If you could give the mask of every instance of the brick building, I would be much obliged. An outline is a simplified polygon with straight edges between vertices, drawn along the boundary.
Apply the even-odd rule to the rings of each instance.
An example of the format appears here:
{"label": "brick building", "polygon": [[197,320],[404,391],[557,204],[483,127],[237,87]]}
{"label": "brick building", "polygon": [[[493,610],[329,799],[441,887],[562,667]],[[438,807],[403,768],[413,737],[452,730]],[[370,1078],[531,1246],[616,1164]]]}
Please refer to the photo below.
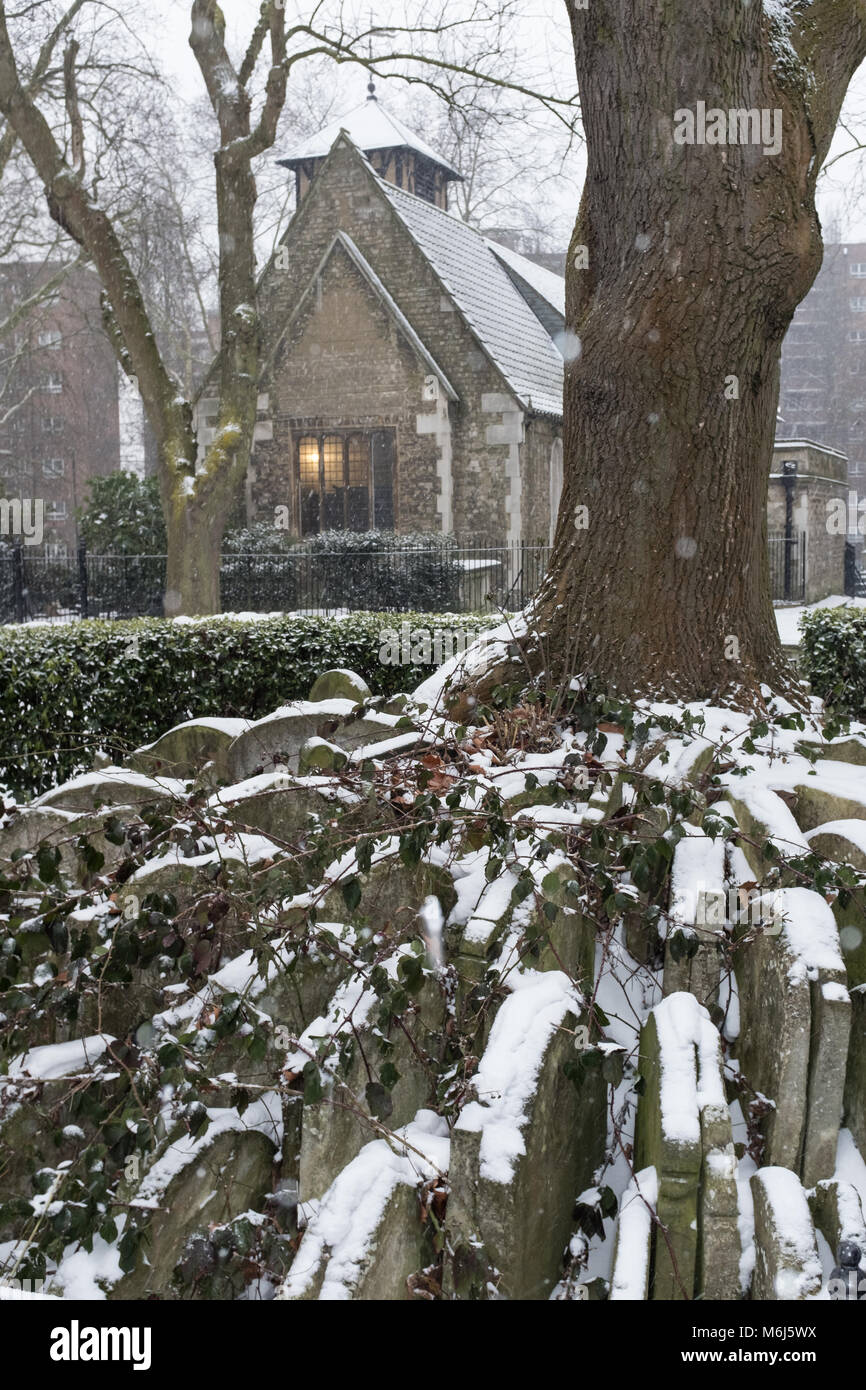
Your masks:
{"label": "brick building", "polygon": [[848,481],[854,489],[866,493],[866,243],[826,245],[822,266],[811,290],[797,309],[782,346],[779,432],[790,438],[815,440],[844,454],[848,460]]}
{"label": "brick building", "polygon": [[[0,345],[0,497],[44,500],[44,553],[55,558],[74,553],[77,540],[76,511],[86,500],[88,479],[116,471],[120,465],[120,434],[117,362],[102,324],[99,278],[91,269],[71,269],[58,286],[34,307]],[[5,321],[17,305],[34,294],[58,267],[17,262],[0,266],[0,321]]]}
{"label": "brick building", "polygon": [[[555,342],[564,327],[564,282],[559,276],[484,236],[447,212],[448,185],[460,174],[383,108],[373,93],[362,106],[280,161],[296,176],[297,210],[260,283],[263,343],[258,422],[247,490],[249,520],[273,520],[279,507],[295,535],[330,529],[435,530],[472,543],[549,539],[562,484],[562,356]],[[205,395],[199,410],[204,445],[215,422],[215,406]]]}

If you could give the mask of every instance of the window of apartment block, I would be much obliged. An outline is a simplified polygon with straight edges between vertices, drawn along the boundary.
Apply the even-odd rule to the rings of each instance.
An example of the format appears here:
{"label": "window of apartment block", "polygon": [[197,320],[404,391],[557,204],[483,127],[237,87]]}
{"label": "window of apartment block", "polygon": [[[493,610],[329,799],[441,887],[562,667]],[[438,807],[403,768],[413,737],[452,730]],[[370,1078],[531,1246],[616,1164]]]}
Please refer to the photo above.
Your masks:
{"label": "window of apartment block", "polygon": [[51,393],[60,393],[63,389],[63,380],[61,372],[49,372],[46,376],[43,385],[43,389]]}
{"label": "window of apartment block", "polygon": [[848,333],[847,337],[849,342],[866,342],[866,331],[860,330],[855,330]]}
{"label": "window of apartment block", "polygon": [[62,477],[65,473],[65,460],[62,458],[45,459],[42,464],[42,474],[47,477]]}
{"label": "window of apartment block", "polygon": [[64,499],[59,501],[46,501],[45,506],[45,519],[51,521],[59,521],[66,520],[67,516],[67,504]]}
{"label": "window of apartment block", "polygon": [[62,335],[59,330],[48,330],[38,333],[37,343],[40,348],[45,348],[53,350],[59,350],[62,344]]}
{"label": "window of apartment block", "polygon": [[46,416],[42,416],[42,431],[45,433],[58,434],[63,432],[64,424],[62,417]]}
{"label": "window of apartment block", "polygon": [[849,267],[850,275],[861,278],[866,277],[866,263],[856,262],[852,262]]}
{"label": "window of apartment block", "polygon": [[849,305],[852,312],[866,312],[866,297],[858,296],[849,299]]}
{"label": "window of apartment block", "polygon": [[51,542],[47,542],[44,547],[44,553],[46,558],[59,560],[68,558],[68,546],[66,542],[60,541],[55,541]]}
{"label": "window of apartment block", "polygon": [[295,435],[295,475],[299,486],[301,534],[306,535],[329,530],[363,531],[368,529],[391,530],[394,524],[393,486],[395,443],[393,430],[364,431],[302,431]]}

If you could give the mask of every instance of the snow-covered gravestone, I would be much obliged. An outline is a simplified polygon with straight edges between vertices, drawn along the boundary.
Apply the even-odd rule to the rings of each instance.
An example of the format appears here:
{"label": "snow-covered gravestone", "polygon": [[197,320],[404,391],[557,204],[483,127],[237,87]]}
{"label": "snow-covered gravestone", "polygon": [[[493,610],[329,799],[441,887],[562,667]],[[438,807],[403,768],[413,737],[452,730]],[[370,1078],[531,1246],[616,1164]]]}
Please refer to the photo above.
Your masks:
{"label": "snow-covered gravestone", "polygon": [[842,1116],[845,1068],[851,1022],[851,1004],[835,921],[829,905],[819,894],[804,888],[785,888],[766,896],[768,919],[771,913],[777,929],[761,932],[734,953],[742,1023],[737,1049],[741,1070],[751,1087],[774,1102],[765,1120],[765,1161],[800,1173],[807,1188],[834,1175],[837,1133]]}
{"label": "snow-covered gravestone", "polygon": [[[671,871],[668,946],[665,956],[664,989],[666,995],[686,989],[704,1003],[715,1002],[719,990],[721,957],[718,947],[723,938],[727,915],[727,898],[725,884],[725,841],[720,835],[714,839],[702,833],[697,827],[685,825],[686,835],[676,844]],[[695,953],[678,953],[671,949],[672,938],[676,932],[684,932],[697,944]]]}
{"label": "snow-covered gravestone", "polygon": [[448,1297],[485,1298],[495,1286],[496,1296],[511,1299],[546,1299],[560,1275],[562,1252],[569,1240],[575,1196],[590,1182],[603,1153],[605,1088],[599,1069],[588,1069],[579,1088],[563,1075],[564,1065],[575,1058],[574,1037],[582,1016],[582,1003],[568,977],[559,971],[525,971],[508,976],[512,991],[497,1014],[473,1084],[478,1099],[465,1105],[452,1133],[445,1288]]}
{"label": "snow-covered gravestone", "polygon": [[757,1171],[750,1180],[754,1206],[756,1263],[752,1283],[752,1299],[756,1301],[801,1300],[815,1296],[821,1289],[822,1272],[812,1220],[806,1195],[796,1174],[783,1167],[766,1167]]}
{"label": "snow-covered gravestone", "polygon": [[635,1167],[656,1170],[659,1224],[665,1229],[656,1233],[653,1300],[675,1300],[692,1298],[733,1299],[739,1297],[739,1240],[737,1219],[736,1164],[722,1073],[719,1035],[707,1012],[690,992],[669,995],[651,1011],[640,1036],[640,1071],[645,1084],[639,1100],[636,1126]]}
{"label": "snow-covered gravestone", "polygon": [[402,1300],[408,1297],[407,1279],[432,1260],[431,1222],[423,1223],[418,1190],[423,1183],[447,1171],[449,1146],[446,1121],[429,1110],[420,1110],[411,1123],[388,1139],[377,1139],[367,1144],[338,1174],[312,1213],[289,1273],[276,1298],[288,1301]]}

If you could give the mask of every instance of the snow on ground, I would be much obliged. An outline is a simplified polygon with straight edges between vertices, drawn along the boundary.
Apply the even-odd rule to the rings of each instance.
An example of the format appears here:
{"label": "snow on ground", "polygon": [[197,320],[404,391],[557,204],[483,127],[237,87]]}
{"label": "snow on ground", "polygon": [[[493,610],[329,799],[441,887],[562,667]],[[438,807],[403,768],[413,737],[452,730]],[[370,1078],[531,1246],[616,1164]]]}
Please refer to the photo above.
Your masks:
{"label": "snow on ground", "polygon": [[809,605],[798,605],[775,608],[776,621],[780,639],[783,645],[788,646],[799,645],[801,640],[799,622],[802,614],[819,609],[846,606],[859,608],[866,607],[866,599],[849,597],[844,595],[832,595]]}
{"label": "snow on ground", "polygon": [[647,1287],[651,1229],[658,1196],[658,1182],[655,1167],[642,1169],[630,1182],[621,1200],[616,1267],[609,1296],[611,1301],[643,1301]]}

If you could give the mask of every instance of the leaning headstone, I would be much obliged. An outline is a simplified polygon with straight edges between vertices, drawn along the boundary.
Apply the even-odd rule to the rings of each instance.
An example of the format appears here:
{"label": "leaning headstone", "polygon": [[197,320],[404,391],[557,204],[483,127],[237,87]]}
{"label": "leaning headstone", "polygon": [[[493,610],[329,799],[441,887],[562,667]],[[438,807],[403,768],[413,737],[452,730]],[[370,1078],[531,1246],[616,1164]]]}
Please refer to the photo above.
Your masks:
{"label": "leaning headstone", "polygon": [[758,1170],[751,1178],[754,1212],[754,1239],[756,1260],[752,1283],[752,1299],[756,1301],[803,1300],[815,1296],[821,1290],[822,1268],[817,1248],[814,1228],[805,1191],[795,1173],[784,1167],[771,1166]]}
{"label": "leaning headstone", "polygon": [[226,1223],[246,1210],[260,1208],[271,1188],[275,1153],[279,1152],[282,1108],[278,1094],[272,1091],[252,1102],[241,1116],[236,1110],[208,1110],[209,1126],[198,1139],[186,1134],[170,1143],[149,1168],[129,1199],[130,1217],[137,1225],[147,1224],[148,1239],[144,1246],[145,1254],[134,1271],[122,1279],[111,1292],[114,1299],[140,1299],[153,1292],[163,1298],[171,1294],[173,1272],[187,1240],[197,1231],[206,1231],[211,1224]]}
{"label": "leaning headstone", "polygon": [[335,744],[314,736],[306,741],[300,749],[298,759],[298,770],[300,777],[310,773],[339,772],[348,764],[348,754]]}
{"label": "leaning headstone", "polygon": [[741,1070],[751,1087],[774,1103],[764,1122],[764,1161],[800,1172],[805,1155],[807,1184],[832,1176],[835,1164],[835,1137],[842,1112],[844,1070],[837,1059],[845,1054],[851,1006],[845,987],[845,971],[833,912],[822,896],[806,888],[785,888],[761,898],[762,922],[753,939],[737,948],[734,959],[740,998],[741,1026],[737,1049]]}
{"label": "leaning headstone", "polygon": [[[710,838],[693,826],[686,825],[686,834],[675,847],[670,879],[669,925],[664,970],[664,993],[669,994],[684,990],[692,993],[708,1008],[716,1001],[719,987],[721,958],[720,946],[723,941],[727,916],[725,878],[725,844],[722,837]],[[671,948],[677,932],[685,934],[696,944],[696,951],[676,952]]]}
{"label": "leaning headstone", "polygon": [[356,702],[342,697],[320,701],[297,701],[252,724],[232,742],[223,756],[221,765],[225,781],[235,783],[261,772],[270,772],[278,765],[297,773],[300,749],[308,739],[315,736],[328,739],[348,752],[382,740],[395,732],[397,717],[374,711],[359,716]]}
{"label": "leaning headstone", "polygon": [[[710,1297],[736,1297],[739,1254],[734,1176],[734,1155],[721,1066],[720,1038],[706,1011],[690,992],[669,995],[651,1011],[641,1033],[640,1072],[645,1086],[639,1098],[635,1135],[635,1167],[656,1169],[658,1181],[658,1217],[665,1234],[656,1241],[653,1293],[654,1300],[690,1299],[708,1283]],[[698,1244],[702,1235],[708,1246],[706,1257],[698,1269]]]}
{"label": "leaning headstone", "polygon": [[187,793],[186,782],[170,777],[154,777],[119,767],[111,767],[102,770],[82,773],[39,797],[31,805],[36,808],[46,807],[83,812],[96,810],[104,806],[138,806],[172,799],[185,800]]}
{"label": "leaning headstone", "polygon": [[309,701],[321,701],[339,698],[351,700],[356,704],[362,704],[372,698],[370,689],[362,677],[352,670],[340,668],[334,668],[321,674],[314,683],[309,695]]}
{"label": "leaning headstone", "polygon": [[715,1104],[701,1108],[702,1163],[698,1209],[698,1244],[697,1293],[704,1300],[729,1301],[739,1299],[739,1266],[741,1253],[737,1180],[738,1167],[733,1142],[729,1107]]}
{"label": "leaning headstone", "polygon": [[447,1122],[429,1110],[420,1110],[411,1123],[390,1138],[370,1141],[337,1175],[310,1218],[290,1271],[275,1297],[287,1301],[400,1301],[409,1298],[408,1279],[433,1260],[430,1222],[423,1223],[418,1189],[424,1182],[448,1172]]}
{"label": "leaning headstone", "polygon": [[578,1062],[575,1043],[583,1007],[567,976],[557,971],[527,971],[515,980],[516,988],[500,1006],[473,1082],[477,1098],[465,1105],[452,1132],[445,1289],[454,1298],[487,1297],[491,1281],[499,1298],[546,1300],[559,1277],[563,1251],[571,1235],[574,1196],[590,1183],[603,1152],[606,1087],[597,1068],[578,1069],[568,1081],[565,1064]]}
{"label": "leaning headstone", "polygon": [[866,1228],[860,1197],[856,1188],[849,1182],[835,1178],[821,1181],[807,1194],[816,1229],[820,1230],[832,1249],[836,1251],[842,1241],[854,1241],[866,1249]]}
{"label": "leaning headstone", "polygon": [[801,1173],[804,1186],[811,1189],[819,1180],[831,1178],[835,1169],[837,1141],[843,1113],[845,1068],[851,1025],[851,998],[845,985],[837,981],[820,979],[811,983],[812,1035],[806,1118]]}
{"label": "leaning headstone", "polygon": [[866,1153],[866,983],[850,990],[852,1008],[851,1028],[847,1056],[844,1097],[844,1121],[861,1153]]}
{"label": "leaning headstone", "polygon": [[231,742],[248,727],[248,721],[235,718],[199,718],[186,721],[169,730],[154,742],[137,749],[128,760],[130,768],[146,774],[184,778],[193,778],[206,763],[219,760],[224,754]]}

